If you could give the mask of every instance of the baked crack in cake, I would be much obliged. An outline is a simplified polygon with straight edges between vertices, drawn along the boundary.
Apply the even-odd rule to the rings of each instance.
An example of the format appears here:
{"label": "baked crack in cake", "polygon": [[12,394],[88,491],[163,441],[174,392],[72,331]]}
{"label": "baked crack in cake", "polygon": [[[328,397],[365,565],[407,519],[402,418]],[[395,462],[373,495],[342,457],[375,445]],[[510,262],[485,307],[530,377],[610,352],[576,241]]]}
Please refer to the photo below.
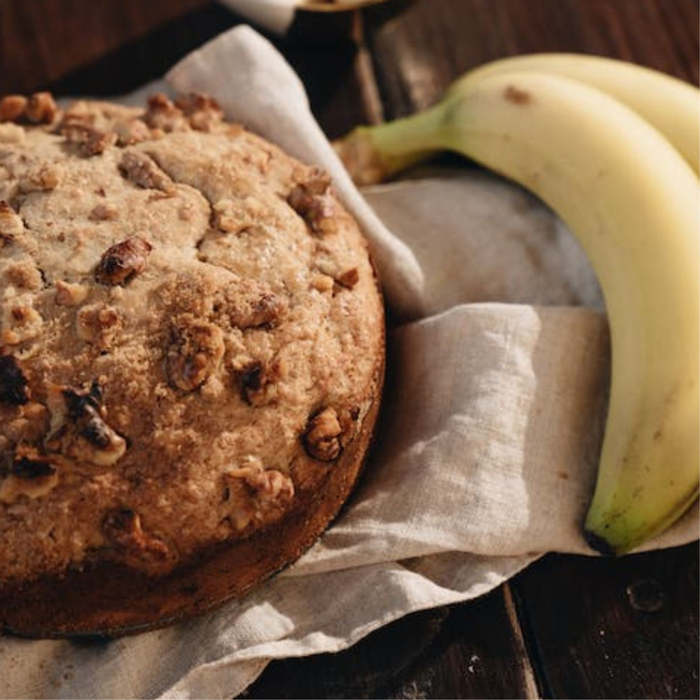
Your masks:
{"label": "baked crack in cake", "polygon": [[380,399],[384,352],[383,310],[376,277],[356,221],[342,208],[324,171],[298,162],[267,141],[224,119],[216,102],[196,93],[174,101],[154,94],[145,109],[81,100],[61,112],[47,92],[30,97],[8,96],[0,103],[0,626],[26,634],[116,633],[159,624],[200,612],[244,592],[295,558],[320,534],[350,492],[367,449]]}

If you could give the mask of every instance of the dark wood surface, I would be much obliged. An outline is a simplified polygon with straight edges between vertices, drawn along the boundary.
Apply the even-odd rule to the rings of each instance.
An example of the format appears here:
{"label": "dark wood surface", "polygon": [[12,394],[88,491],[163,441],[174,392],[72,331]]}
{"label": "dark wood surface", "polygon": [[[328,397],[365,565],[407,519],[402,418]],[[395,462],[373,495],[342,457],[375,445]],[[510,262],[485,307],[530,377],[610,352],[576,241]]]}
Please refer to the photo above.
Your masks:
{"label": "dark wood surface", "polygon": [[[611,560],[550,554],[493,593],[468,603],[412,615],[376,632],[344,653],[273,662],[245,695],[249,697],[571,697],[698,698],[698,546],[693,544],[680,548]],[[306,83],[315,114],[331,138],[358,124],[403,115],[434,102],[450,81],[468,68],[497,57],[532,51],[564,50],[601,54],[635,61],[698,83],[698,0],[400,0],[401,14],[381,5],[337,24],[350,27],[359,45],[328,32],[309,40],[309,22],[296,24],[292,38],[275,41]],[[49,87],[60,94],[108,94],[128,90],[161,74],[171,64],[199,44],[242,20],[207,0],[0,0],[0,94]]]}

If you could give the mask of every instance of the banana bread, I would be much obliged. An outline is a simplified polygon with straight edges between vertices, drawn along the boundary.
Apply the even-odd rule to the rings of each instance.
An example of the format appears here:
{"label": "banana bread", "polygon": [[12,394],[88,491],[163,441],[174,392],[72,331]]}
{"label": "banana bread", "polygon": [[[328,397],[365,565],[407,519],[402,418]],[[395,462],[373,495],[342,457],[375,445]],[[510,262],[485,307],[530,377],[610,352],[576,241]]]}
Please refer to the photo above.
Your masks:
{"label": "banana bread", "polygon": [[173,101],[156,93],[144,109],[82,100],[61,111],[47,92],[28,97],[8,96],[0,104],[0,626],[29,635],[116,633],[157,625],[204,610],[244,592],[299,555],[317,537],[347,497],[366,453],[381,393],[384,351],[384,317],[376,277],[357,224],[338,202],[326,173],[298,162],[267,141],[226,120],[214,100],[194,93]]}

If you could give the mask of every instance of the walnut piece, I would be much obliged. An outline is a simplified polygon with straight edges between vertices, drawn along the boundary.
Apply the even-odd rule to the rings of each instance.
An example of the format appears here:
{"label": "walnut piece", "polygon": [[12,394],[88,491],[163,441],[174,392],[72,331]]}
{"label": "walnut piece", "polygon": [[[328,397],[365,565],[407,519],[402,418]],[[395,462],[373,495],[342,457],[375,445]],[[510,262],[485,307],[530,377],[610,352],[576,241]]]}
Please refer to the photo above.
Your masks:
{"label": "walnut piece", "polygon": [[51,461],[49,457],[38,452],[35,448],[24,445],[20,445],[17,449],[11,466],[10,473],[22,479],[35,479],[46,476],[50,476],[56,472],[56,467]]}
{"label": "walnut piece", "polygon": [[99,130],[89,125],[75,122],[71,120],[61,127],[61,133],[65,138],[67,143],[76,147],[80,155],[87,157],[98,155],[103,153],[107,148],[115,143],[117,138],[116,134]]}
{"label": "walnut piece", "polygon": [[13,303],[0,307],[2,314],[0,321],[0,344],[14,345],[35,337],[40,333],[43,323],[43,319],[36,309],[32,307],[33,300],[31,295],[27,294],[13,298]]}
{"label": "walnut piece", "polygon": [[353,267],[343,272],[342,274],[335,278],[335,282],[342,287],[348,289],[352,289],[356,285],[359,280],[359,273],[357,268]]}
{"label": "walnut piece", "polygon": [[145,154],[137,151],[125,151],[122,157],[119,165],[120,169],[126,178],[135,184],[146,189],[157,189],[162,191],[167,194],[172,194],[175,190],[171,179],[159,168],[152,158]]}
{"label": "walnut piece", "polygon": [[282,363],[278,359],[266,367],[259,361],[250,362],[241,369],[236,372],[236,379],[242,398],[249,406],[261,406],[271,403],[276,397],[275,385],[281,376],[283,371]]}
{"label": "walnut piece", "polygon": [[343,431],[336,410],[330,407],[326,407],[311,417],[303,437],[303,443],[307,452],[312,458],[322,461],[332,461],[338,458],[342,451],[340,437]]}
{"label": "walnut piece", "polygon": [[270,292],[266,292],[256,296],[248,297],[241,299],[234,296],[227,299],[222,305],[229,320],[232,325],[243,330],[254,328],[269,328],[278,325],[287,308],[285,300],[281,297]]}
{"label": "walnut piece", "polygon": [[8,265],[5,270],[5,276],[10,285],[18,289],[37,291],[42,287],[43,281],[40,270],[30,260],[22,260]]}
{"label": "walnut piece", "polygon": [[114,307],[98,303],[82,307],[76,315],[76,330],[79,338],[103,350],[113,345],[122,327],[122,320],[118,310]]}
{"label": "walnut piece", "polygon": [[21,218],[9,205],[6,201],[0,199],[0,236],[5,240],[11,241],[22,233],[24,229],[24,225]]}
{"label": "walnut piece", "polygon": [[334,281],[333,277],[326,274],[321,273],[314,276],[311,282],[311,286],[318,291],[322,293],[330,292],[334,286]]}
{"label": "walnut piece", "polygon": [[200,93],[188,93],[190,94],[180,96],[176,99],[175,104],[184,114],[188,119],[190,126],[196,130],[210,132],[214,126],[222,121],[223,115],[223,111],[217,102],[212,98]]}
{"label": "walnut piece", "polygon": [[27,98],[21,95],[7,95],[0,100],[0,121],[17,121],[25,115],[27,104]]}
{"label": "walnut piece", "polygon": [[41,453],[34,447],[22,444],[17,446],[11,465],[4,478],[0,475],[0,503],[13,504],[21,495],[33,499],[42,497],[51,491],[58,483],[58,472],[56,467],[47,456]]}
{"label": "walnut piece", "polygon": [[312,232],[322,235],[329,235],[337,231],[336,215],[337,211],[334,200],[330,192],[330,177],[318,168],[314,168],[309,178],[305,181],[296,185],[291,191],[287,199],[289,204],[306,222]]}
{"label": "walnut piece", "polygon": [[65,386],[50,386],[48,394],[47,403],[51,416],[50,434],[46,442],[47,449],[84,462],[88,462],[100,466],[109,466],[117,462],[126,452],[126,440],[106,423],[106,410],[104,406],[101,388],[98,382],[94,381],[89,389],[77,389]]}
{"label": "walnut piece", "polygon": [[39,92],[31,95],[26,106],[25,114],[29,120],[34,123],[43,123],[48,124],[53,122],[58,112],[58,108],[50,92]]}
{"label": "walnut piece", "polygon": [[148,98],[148,108],[143,118],[147,125],[151,128],[165,132],[180,131],[189,129],[188,122],[180,109],[162,93],[157,93]]}
{"label": "walnut piece", "polygon": [[220,200],[213,205],[214,223],[217,229],[225,233],[238,233],[257,224],[263,215],[264,210],[259,200],[252,196],[246,196],[237,201],[226,199]]}
{"label": "walnut piece", "polygon": [[83,302],[86,298],[88,294],[88,289],[85,285],[69,283],[62,280],[56,280],[54,284],[56,289],[55,302],[57,305],[68,306],[75,306]]}
{"label": "walnut piece", "polygon": [[114,125],[114,132],[119,146],[124,146],[131,145],[142,142],[151,138],[150,128],[140,119],[134,118],[126,120],[117,120]]}
{"label": "walnut piece", "polygon": [[175,555],[163,540],[144,531],[140,516],[129,508],[116,508],[107,512],[103,518],[101,528],[104,535],[110,545],[115,548],[120,556],[126,564],[153,574],[165,572],[170,569],[175,560]]}
{"label": "walnut piece", "polygon": [[61,167],[57,164],[50,163],[46,163],[29,171],[22,179],[19,184],[20,190],[24,193],[50,191],[56,188],[60,181],[62,173]]}
{"label": "walnut piece", "polygon": [[224,353],[224,338],[222,330],[218,326],[198,319],[191,314],[182,314],[174,323],[171,330],[172,341],[167,353],[166,364],[169,379],[172,386],[187,392],[197,389],[216,371]]}
{"label": "walnut piece", "polygon": [[26,404],[29,398],[28,383],[15,357],[11,355],[2,355],[0,358],[0,401],[15,405],[19,405]]}
{"label": "walnut piece", "polygon": [[99,283],[111,286],[118,285],[125,285],[145,269],[148,255],[153,248],[150,243],[138,236],[133,236],[112,246],[104,253],[95,271],[95,279]]}
{"label": "walnut piece", "polygon": [[287,510],[294,497],[294,483],[288,475],[273,469],[263,469],[258,459],[247,460],[247,465],[224,474],[225,498],[231,505],[231,514],[230,519],[236,530],[241,531],[252,523],[256,525],[268,524],[277,519]]}

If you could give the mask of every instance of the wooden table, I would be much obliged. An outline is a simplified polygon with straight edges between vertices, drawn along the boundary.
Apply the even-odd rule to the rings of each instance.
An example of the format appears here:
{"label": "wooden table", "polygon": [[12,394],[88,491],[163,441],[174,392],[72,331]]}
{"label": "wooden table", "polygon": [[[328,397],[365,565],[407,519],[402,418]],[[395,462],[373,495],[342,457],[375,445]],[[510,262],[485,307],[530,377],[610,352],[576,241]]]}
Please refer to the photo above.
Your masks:
{"label": "wooden table", "polygon": [[[412,615],[376,632],[344,653],[272,663],[245,695],[249,697],[619,697],[698,698],[698,547],[694,545],[615,560],[549,554],[504,586],[476,601]],[[355,40],[313,46],[290,40],[275,42],[305,80],[316,116],[332,138],[360,122],[374,122],[410,113],[435,101],[450,81],[468,68],[497,57],[524,52],[558,50],[597,53],[635,61],[698,83],[698,4],[696,0],[405,0],[405,11],[393,17],[388,8],[376,7],[354,17]],[[59,94],[106,94],[129,90],[160,74],[182,55],[242,19],[206,0],[1,0],[0,5],[0,94],[48,87]]]}

